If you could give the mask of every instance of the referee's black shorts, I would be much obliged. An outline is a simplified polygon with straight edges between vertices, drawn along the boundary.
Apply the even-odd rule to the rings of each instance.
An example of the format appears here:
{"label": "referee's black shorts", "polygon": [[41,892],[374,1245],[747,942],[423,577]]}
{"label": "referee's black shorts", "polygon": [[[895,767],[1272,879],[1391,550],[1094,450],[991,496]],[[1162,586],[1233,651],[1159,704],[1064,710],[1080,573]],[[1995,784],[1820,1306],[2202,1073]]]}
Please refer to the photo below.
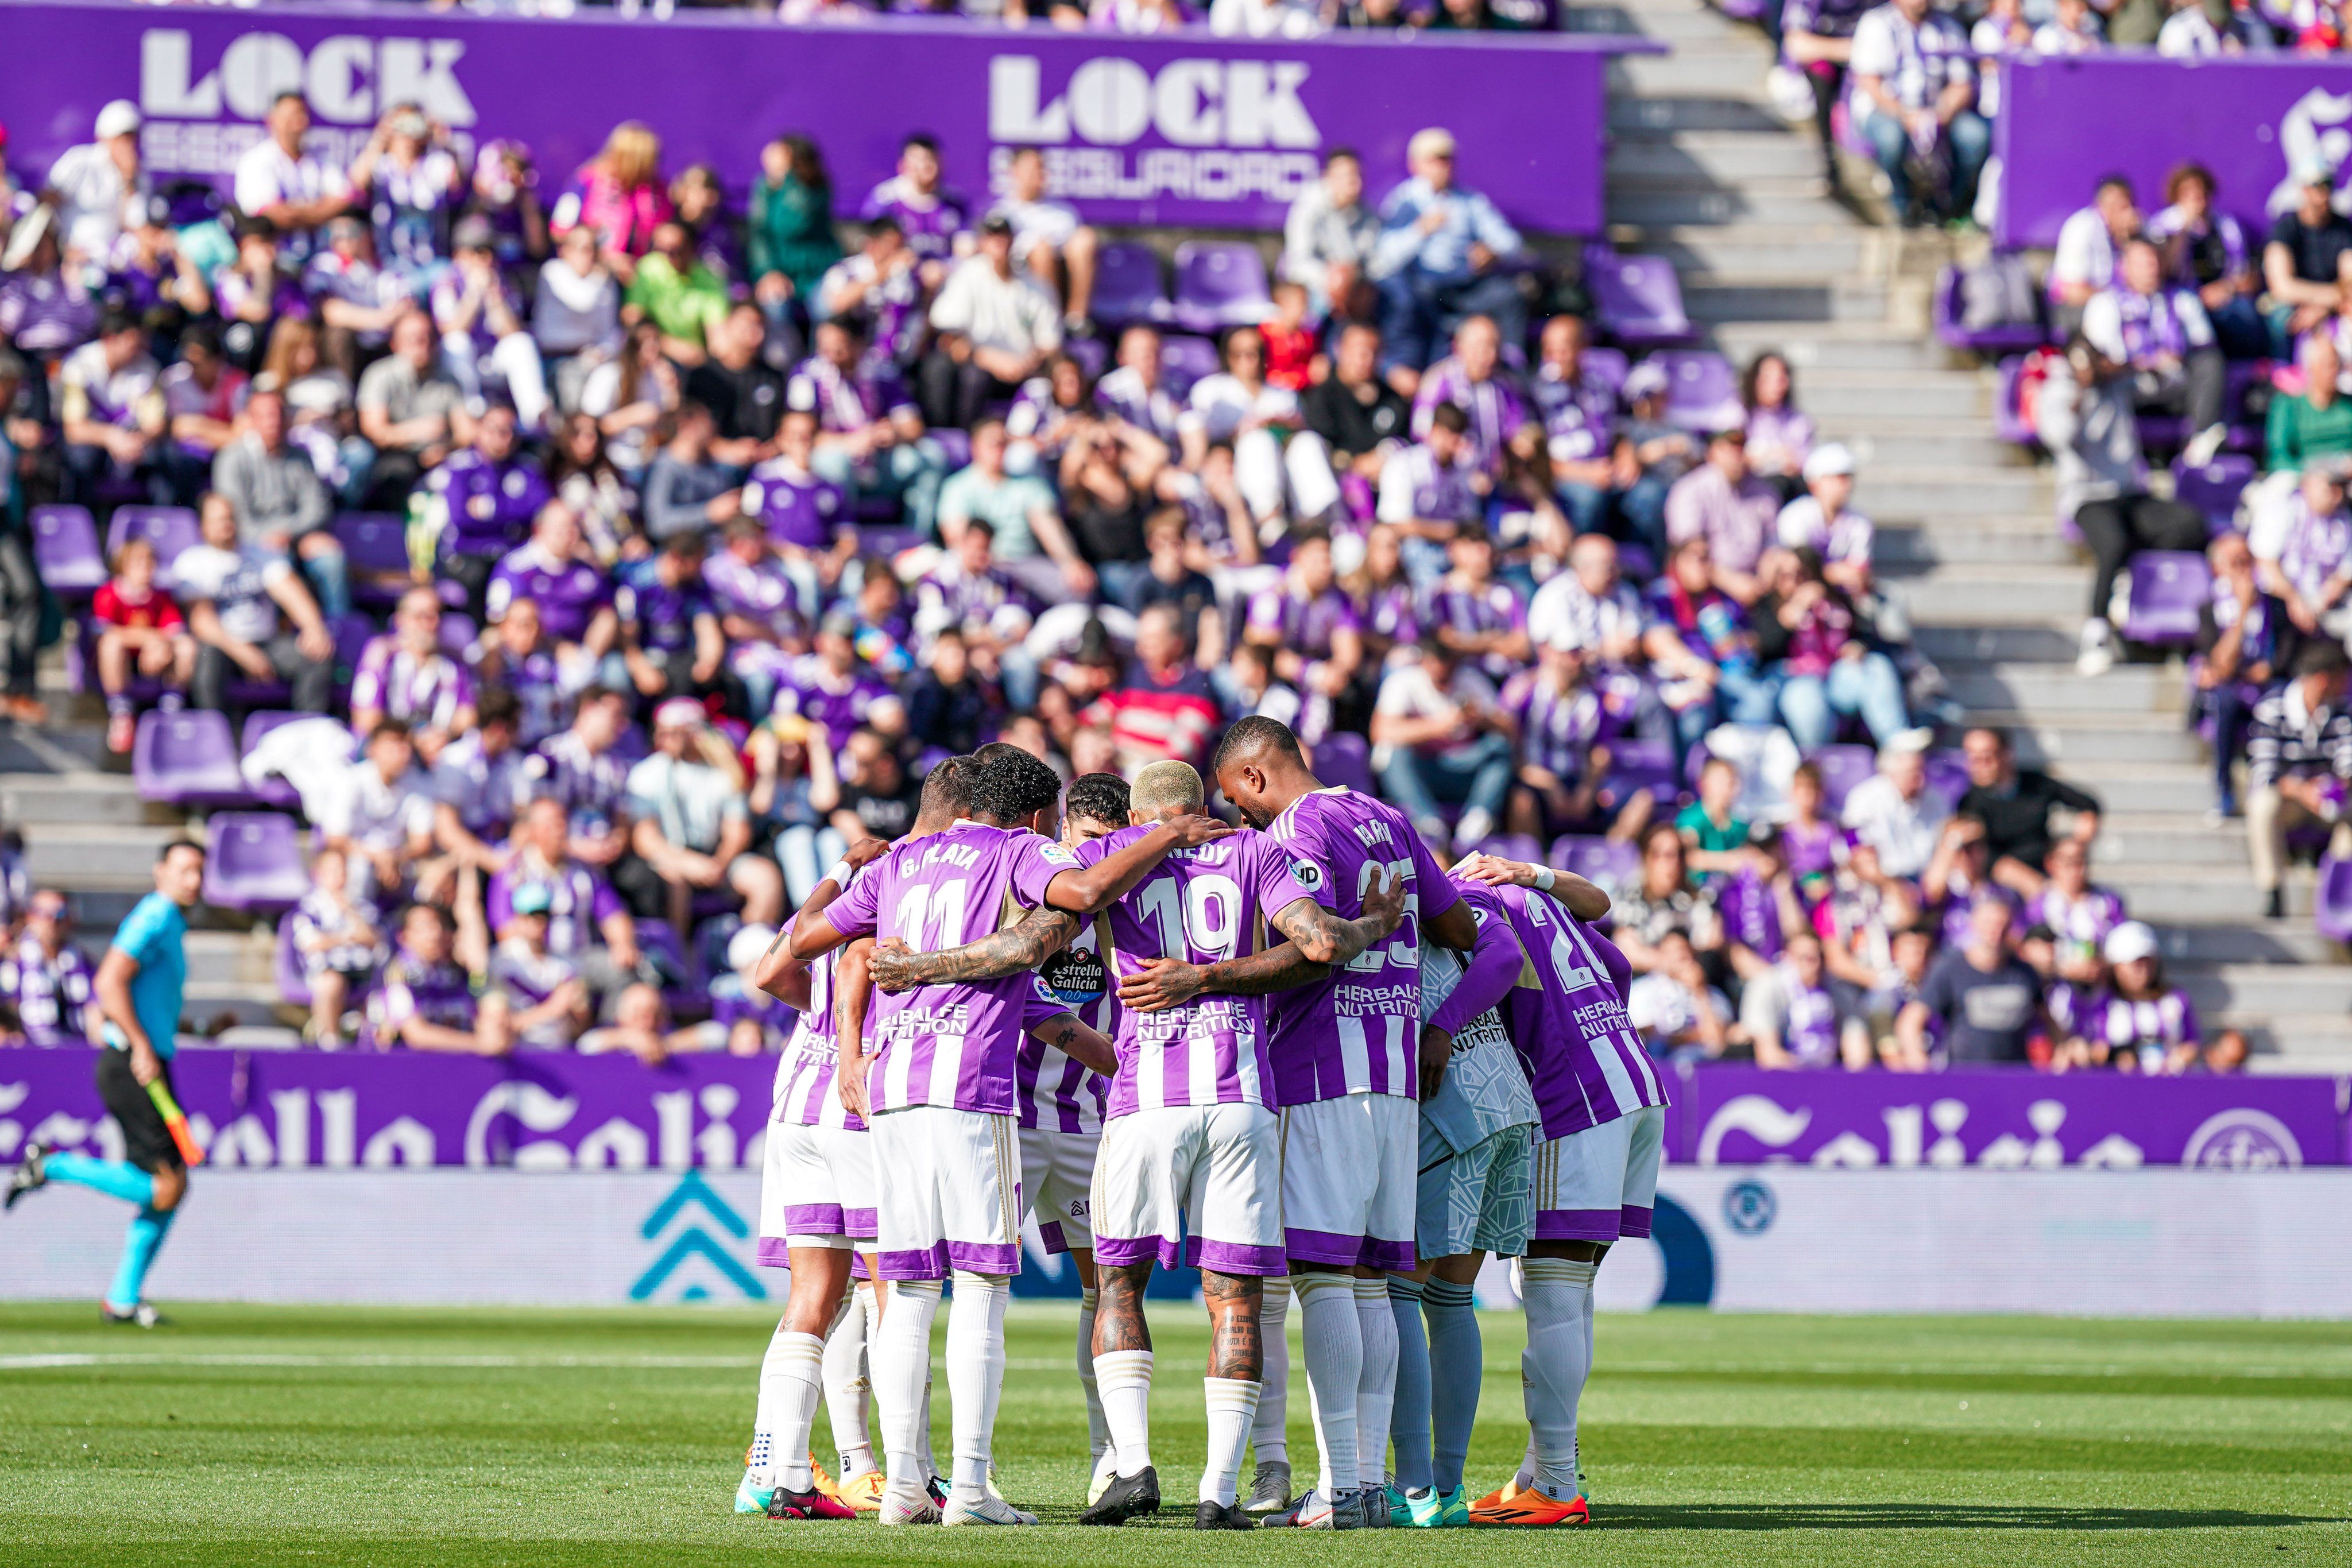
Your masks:
{"label": "referee's black shorts", "polygon": [[[184,1161],[148,1090],[138,1082],[131,1069],[128,1051],[109,1047],[101,1050],[95,1077],[97,1090],[109,1114],[121,1125],[124,1138],[126,1161],[150,1172],[162,1168],[184,1169]],[[172,1079],[170,1060],[161,1060],[162,1081],[177,1100]]]}

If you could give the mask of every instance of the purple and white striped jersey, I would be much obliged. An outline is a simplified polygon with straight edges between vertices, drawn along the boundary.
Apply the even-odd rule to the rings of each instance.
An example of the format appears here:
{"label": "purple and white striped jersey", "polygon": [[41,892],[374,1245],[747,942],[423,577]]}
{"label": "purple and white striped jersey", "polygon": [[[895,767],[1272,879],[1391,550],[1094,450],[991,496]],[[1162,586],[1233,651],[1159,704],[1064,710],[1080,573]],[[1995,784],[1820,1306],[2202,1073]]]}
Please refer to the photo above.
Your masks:
{"label": "purple and white striped jersey", "polygon": [[[810,965],[810,1007],[802,1010],[777,1069],[772,1120],[783,1124],[866,1130],[863,1120],[847,1111],[834,1090],[838,1057],[838,1027],[835,1009],[836,967],[845,946],[824,954]],[[849,885],[853,890],[873,874],[870,865],[854,873]]]}
{"label": "purple and white striped jersey", "polygon": [[614,602],[614,590],[604,570],[583,559],[557,560],[549,557],[534,543],[527,543],[504,556],[494,569],[486,591],[486,615],[493,623],[503,618],[509,604],[525,598],[533,601],[540,612],[543,637],[554,643],[580,642],[597,614]]}
{"label": "purple and white striped jersey", "polygon": [[[1282,847],[1267,834],[1247,830],[1192,849],[1178,849],[1097,920],[1111,982],[1142,971],[1145,960],[1168,956],[1209,965],[1262,950],[1282,940],[1268,931],[1273,916],[1297,900],[1314,897]],[[1116,1040],[1119,1069],[1109,1088],[1106,1114],[1112,1119],[1141,1111],[1234,1103],[1276,1108],[1261,998],[1204,994],[1178,1008],[1150,1013],[1123,1010]],[[1079,846],[1079,860],[1093,864],[1150,832],[1150,826],[1133,826]]]}
{"label": "purple and white striped jersey", "polygon": [[2134,1000],[2111,990],[2100,992],[2084,1009],[2075,1028],[2086,1039],[2106,1044],[2112,1055],[2132,1051],[2139,1055],[2143,1071],[2152,1071],[2160,1068],[2168,1047],[2201,1042],[2200,1028],[2194,1007],[2185,992],[2170,988],[2157,998]]}
{"label": "purple and white striped jersey", "polygon": [[1515,886],[1495,888],[1529,962],[1536,986],[1514,988],[1504,1004],[1505,1020],[1528,1075],[1548,1139],[1562,1137],[1624,1116],[1641,1108],[1669,1103],[1668,1092],[1626,1016],[1623,994],[1629,967],[1612,945],[1585,926],[1548,893]]}
{"label": "purple and white striped jersey", "polygon": [[[995,934],[1043,902],[1054,877],[1080,864],[1073,852],[1035,833],[961,821],[944,832],[902,842],[871,864],[825,915],[843,936],[898,937],[916,953],[945,952]],[[1017,1058],[1028,1007],[1038,994],[1034,975],[1024,971],[990,981],[921,986],[897,996],[877,992],[868,1026],[876,1059],[868,1077],[869,1099],[877,1113],[926,1104],[1006,1115],[1017,1113]]]}
{"label": "purple and white striped jersey", "polygon": [[368,641],[353,674],[351,706],[353,710],[374,711],[415,727],[446,731],[453,726],[457,710],[475,701],[473,679],[461,664],[436,650],[420,659],[401,646],[396,635],[386,633]]}
{"label": "purple and white striped jersey", "polygon": [[[1052,1046],[1024,1034],[1019,1051],[1020,1125],[1074,1133],[1099,1132],[1108,1082]],[[1100,955],[1100,920],[1085,925],[1063,950],[1049,956],[1037,974],[1040,1005],[1073,1014],[1096,1031],[1115,1040],[1119,1027],[1116,985]]]}
{"label": "purple and white striped jersey", "polygon": [[952,256],[954,238],[969,226],[967,206],[960,197],[941,189],[921,193],[901,176],[895,176],[877,184],[868,195],[861,212],[861,221],[869,222],[886,215],[898,223],[909,247],[920,257],[944,259]]}
{"label": "purple and white striped jersey", "polygon": [[1342,970],[1268,999],[1268,1038],[1278,1109],[1366,1092],[1415,1097],[1417,1039],[1422,1020],[1419,947],[1422,916],[1449,910],[1460,897],[1416,831],[1401,813],[1384,802],[1341,786],[1307,793],[1279,814],[1265,831],[1289,854],[1299,885],[1344,920],[1362,915],[1362,895],[1376,873],[1407,880],[1403,918],[1387,942],[1369,947]]}
{"label": "purple and white striped jersey", "polygon": [[1591,750],[1616,735],[1618,723],[1602,694],[1581,680],[1561,690],[1541,668],[1519,672],[1503,687],[1501,707],[1518,722],[1524,759],[1573,784],[1587,771]]}

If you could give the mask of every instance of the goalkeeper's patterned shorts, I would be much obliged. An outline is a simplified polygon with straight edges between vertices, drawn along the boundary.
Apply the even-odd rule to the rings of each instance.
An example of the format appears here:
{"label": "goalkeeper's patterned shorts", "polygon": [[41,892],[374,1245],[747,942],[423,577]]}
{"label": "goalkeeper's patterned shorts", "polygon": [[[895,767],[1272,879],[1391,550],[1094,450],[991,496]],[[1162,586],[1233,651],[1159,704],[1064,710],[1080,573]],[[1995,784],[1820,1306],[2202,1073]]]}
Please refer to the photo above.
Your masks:
{"label": "goalkeeper's patterned shorts", "polygon": [[1538,1129],[1529,1124],[1501,1129],[1466,1151],[1457,1152],[1425,1122],[1420,1133],[1416,1248],[1417,1258],[1424,1261],[1480,1250],[1506,1258],[1523,1254],[1534,1227],[1533,1147]]}

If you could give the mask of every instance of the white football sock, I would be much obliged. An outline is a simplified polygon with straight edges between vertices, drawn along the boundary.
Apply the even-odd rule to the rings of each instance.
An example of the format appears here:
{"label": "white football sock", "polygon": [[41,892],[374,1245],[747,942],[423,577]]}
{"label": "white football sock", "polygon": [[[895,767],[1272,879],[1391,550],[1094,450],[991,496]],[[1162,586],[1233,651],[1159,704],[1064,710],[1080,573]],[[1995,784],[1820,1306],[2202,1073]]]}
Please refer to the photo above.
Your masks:
{"label": "white football sock", "polygon": [[1303,1351],[1320,1465],[1319,1490],[1327,1500],[1335,1500],[1358,1487],[1357,1398],[1363,1364],[1362,1333],[1351,1276],[1313,1270],[1297,1277],[1292,1283],[1302,1320]]}
{"label": "white football sock", "polygon": [[846,1297],[825,1340],[823,1365],[824,1397],[840,1468],[839,1478],[844,1481],[876,1469],[868,1427],[871,1386],[864,1368],[873,1294],[869,1286],[859,1284]]}
{"label": "white football sock", "polygon": [[1087,1407],[1090,1456],[1098,1462],[1112,1443],[1094,1364],[1093,1338],[1098,1306],[1098,1290],[1089,1288],[1082,1290],[1076,1340],[1076,1355],[1079,1379]]}
{"label": "white football sock", "polygon": [[1262,1381],[1249,1440],[1257,1463],[1287,1463],[1286,1417],[1290,1353],[1286,1324],[1293,1299],[1292,1281],[1286,1278],[1268,1278],[1263,1283],[1261,1310]]}
{"label": "white football sock", "polygon": [[1150,1465],[1149,1403],[1154,1356],[1150,1350],[1108,1352],[1095,1357],[1094,1369],[1112,1443],[1121,1476],[1133,1476]]}
{"label": "white football sock", "polygon": [[931,1328],[940,1305],[941,1287],[938,1281],[892,1281],[887,1306],[869,1353],[872,1382],[885,1445],[888,1482],[895,1488],[920,1490],[929,1476],[923,1455],[928,1448],[928,1391]]}
{"label": "white football sock", "polygon": [[1001,1396],[1005,1360],[1003,1321],[1010,1292],[1009,1278],[956,1270],[948,1322],[946,1361],[951,1405],[955,1488],[986,1491],[992,1428]]}
{"label": "white football sock", "polygon": [[1352,1281],[1363,1349],[1357,1399],[1358,1486],[1377,1489],[1384,1484],[1390,1425],[1393,1406],[1400,1343],[1386,1278]]}
{"label": "white football sock", "polygon": [[1527,1413],[1532,1429],[1535,1464],[1534,1486],[1560,1501],[1578,1495],[1576,1478],[1577,1407],[1591,1366],[1585,1316],[1597,1265],[1591,1262],[1555,1259],[1528,1259],[1525,1264],[1528,1341],[1522,1362]]}
{"label": "white football sock", "polygon": [[815,1334],[785,1331],[780,1325],[763,1359],[754,1448],[755,1472],[762,1442],[767,1445],[771,1481],[795,1491],[806,1491],[814,1484],[809,1464],[810,1434],[821,1389],[824,1341]]}
{"label": "white football sock", "polygon": [[1262,1393],[1260,1383],[1207,1376],[1203,1381],[1207,1417],[1207,1462],[1199,1485],[1199,1499],[1230,1508],[1236,1502],[1240,1469]]}

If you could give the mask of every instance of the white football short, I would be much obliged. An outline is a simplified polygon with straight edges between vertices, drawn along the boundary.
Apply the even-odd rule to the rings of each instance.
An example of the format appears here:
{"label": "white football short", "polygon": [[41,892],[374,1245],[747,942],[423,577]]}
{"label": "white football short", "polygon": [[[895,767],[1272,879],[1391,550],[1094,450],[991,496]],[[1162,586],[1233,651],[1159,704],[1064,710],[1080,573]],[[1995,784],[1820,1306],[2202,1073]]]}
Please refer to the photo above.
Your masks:
{"label": "white football short", "polygon": [[835,1127],[770,1124],[764,1138],[758,1261],[765,1266],[784,1267],[790,1247],[848,1249],[856,1241],[871,1242],[877,1232],[870,1134]]}
{"label": "white football short", "polygon": [[1014,1117],[940,1106],[919,1105],[877,1113],[869,1124],[876,1176],[878,1273],[883,1280],[940,1280],[954,1270],[1003,1277],[1018,1273],[1020,1263],[1020,1151]]}
{"label": "white football short", "polygon": [[1535,1239],[1607,1241],[1650,1237],[1663,1139],[1664,1110],[1653,1105],[1561,1138],[1539,1142],[1535,1150]]}
{"label": "white football short", "polygon": [[1019,1129],[1022,1202],[1034,1215],[1049,1254],[1092,1248],[1095,1236],[1090,1220],[1090,1190],[1102,1134],[1026,1127]]}
{"label": "white football short", "polygon": [[1153,1261],[1170,1270],[1185,1264],[1233,1275],[1276,1276],[1286,1271],[1282,1219],[1281,1124],[1276,1114],[1258,1105],[1234,1103],[1203,1106],[1172,1106],[1139,1111],[1106,1123],[1095,1179],[1096,1256],[1098,1268]]}
{"label": "white football short", "polygon": [[1364,1266],[1388,1270],[1410,1270],[1415,1263],[1419,1112],[1415,1101],[1390,1094],[1354,1093],[1287,1108],[1281,1113],[1282,1221],[1286,1250],[1290,1258],[1338,1266]]}

